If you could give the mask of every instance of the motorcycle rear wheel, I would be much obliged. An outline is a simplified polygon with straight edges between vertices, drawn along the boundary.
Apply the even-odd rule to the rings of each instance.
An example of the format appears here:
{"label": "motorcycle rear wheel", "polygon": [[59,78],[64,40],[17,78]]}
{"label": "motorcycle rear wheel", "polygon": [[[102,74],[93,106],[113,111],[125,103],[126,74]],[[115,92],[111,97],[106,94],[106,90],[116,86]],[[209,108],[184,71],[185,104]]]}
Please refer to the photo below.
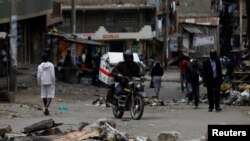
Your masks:
{"label": "motorcycle rear wheel", "polygon": [[134,100],[135,101],[132,101],[130,109],[131,117],[136,120],[138,120],[142,117],[144,110],[144,102],[142,97],[138,95],[135,95]]}

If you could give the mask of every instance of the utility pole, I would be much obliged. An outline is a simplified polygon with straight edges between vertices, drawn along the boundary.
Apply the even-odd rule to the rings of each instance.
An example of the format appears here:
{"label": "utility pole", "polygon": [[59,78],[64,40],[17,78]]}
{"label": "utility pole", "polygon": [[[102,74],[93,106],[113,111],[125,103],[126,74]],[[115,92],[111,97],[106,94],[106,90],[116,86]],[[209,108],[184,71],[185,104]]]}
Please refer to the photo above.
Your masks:
{"label": "utility pole", "polygon": [[164,63],[164,69],[167,69],[168,67],[169,51],[169,32],[168,28],[169,16],[169,7],[168,9],[169,5],[169,0],[166,0],[166,6],[165,10],[166,8],[165,21],[165,28],[166,28],[164,37],[164,41],[163,54],[162,58]]}
{"label": "utility pole", "polygon": [[[71,0],[71,36],[72,34],[75,39],[76,27],[76,11],[75,4],[75,0]],[[70,48],[71,52],[71,56],[75,57],[75,44],[72,44]]]}
{"label": "utility pole", "polygon": [[74,34],[75,34],[76,30],[76,13],[75,4],[75,0],[71,0],[71,33]]}
{"label": "utility pole", "polygon": [[156,11],[155,24],[156,22],[155,26],[156,36],[157,38],[162,35],[158,34],[160,33],[158,26],[158,13],[160,10],[159,6],[160,8],[160,4],[159,0],[156,0]]}
{"label": "utility pole", "polygon": [[17,1],[15,0],[9,0],[10,8],[10,55],[9,59],[10,68],[10,91],[16,91],[17,89],[16,72],[17,74],[17,15],[16,6]]}

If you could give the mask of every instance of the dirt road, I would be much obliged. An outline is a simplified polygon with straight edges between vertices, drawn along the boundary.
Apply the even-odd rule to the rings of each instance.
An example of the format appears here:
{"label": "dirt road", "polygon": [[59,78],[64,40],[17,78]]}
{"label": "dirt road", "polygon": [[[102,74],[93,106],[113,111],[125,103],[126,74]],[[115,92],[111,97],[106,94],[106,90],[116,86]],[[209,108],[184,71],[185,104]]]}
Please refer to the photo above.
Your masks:
{"label": "dirt road", "polygon": [[[50,107],[51,115],[49,116],[44,116],[42,109],[42,100],[40,99],[39,88],[36,84],[36,79],[31,76],[32,81],[28,83],[29,88],[27,89],[19,90],[16,94],[16,104],[0,103],[0,125],[10,124],[14,131],[15,132],[20,132],[24,127],[39,121],[42,120],[52,118],[58,123],[65,123],[60,128],[65,131],[67,130],[74,129],[78,123],[83,121],[92,122],[100,118],[106,117],[114,119],[111,109],[108,109],[103,106],[92,105],[92,102],[97,99],[99,95],[105,96],[107,89],[96,87],[90,85],[76,84],[69,84],[57,82],[57,92],[56,97],[52,102],[51,109]],[[153,139],[162,131],[178,131],[181,135],[181,140],[189,140],[199,138],[207,133],[207,124],[250,124],[250,107],[230,106],[222,105],[223,112],[208,112],[207,104],[200,104],[199,109],[193,109],[193,107],[184,103],[173,103],[172,99],[178,100],[184,96],[179,91],[179,83],[173,82],[163,82],[160,97],[169,102],[167,106],[153,107],[146,106],[144,114],[141,120],[131,120],[129,112],[125,113],[123,119],[115,119],[116,122],[120,131],[129,133],[138,136],[146,136]],[[153,96],[153,89],[148,89],[149,83],[148,81],[145,83],[148,96]],[[201,94],[205,92],[204,88],[201,88]]]}

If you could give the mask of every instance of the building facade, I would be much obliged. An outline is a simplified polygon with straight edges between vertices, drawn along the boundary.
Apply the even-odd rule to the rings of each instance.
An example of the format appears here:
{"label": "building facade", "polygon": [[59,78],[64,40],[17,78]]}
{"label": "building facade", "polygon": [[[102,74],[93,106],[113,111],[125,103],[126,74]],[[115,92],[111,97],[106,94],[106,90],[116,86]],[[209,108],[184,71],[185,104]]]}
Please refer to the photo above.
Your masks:
{"label": "building facade", "polygon": [[[29,0],[12,0],[12,5],[10,0],[2,0],[0,3],[0,10],[1,8],[0,17],[0,31],[3,32],[10,33],[10,15],[14,16],[16,22],[17,42],[16,47],[17,51],[17,55],[16,57],[18,65],[25,65],[39,63],[41,54],[46,47],[46,33],[49,27],[53,26],[54,24],[62,21],[60,10],[60,3],[54,2],[51,0],[35,0],[37,1]],[[0,47],[10,49],[9,37],[3,41],[1,41]],[[12,11],[12,14],[9,13]]]}
{"label": "building facade", "polygon": [[[159,1],[159,8],[157,11],[158,19],[156,22],[157,26],[159,29],[157,36],[158,42],[164,48],[165,37],[164,36],[167,31],[168,33],[168,46],[165,51],[170,60],[181,54],[187,55],[191,57],[207,57],[210,49],[212,48],[216,49],[220,56],[228,56],[233,49],[244,48],[246,41],[247,20],[246,9],[246,0],[178,0],[168,0],[167,4],[165,0],[163,1]],[[168,18],[165,17],[168,13]],[[167,25],[164,23],[168,23]]]}
{"label": "building facade", "polygon": [[[166,0],[158,2],[160,3],[159,9],[157,13],[158,17],[158,22],[156,22],[157,25],[161,34],[157,34],[156,40],[157,38],[158,44],[162,46],[165,55],[163,55],[167,61],[168,65],[172,63],[177,61],[179,56],[182,54],[195,58],[206,57],[209,53],[210,49],[213,48],[220,52],[220,48],[219,39],[220,41],[219,32],[219,14],[218,14],[212,10],[212,0]],[[167,37],[165,35],[167,31]]]}
{"label": "building facade", "polygon": [[[155,3],[150,1],[142,0],[120,0],[122,1],[112,0],[108,1],[102,0],[75,0],[76,4],[76,35],[80,38],[86,39],[91,37],[91,40],[95,40],[103,43],[106,46],[103,48],[104,52],[122,52],[127,49],[130,49],[146,57],[147,57],[150,51],[153,47],[152,41],[154,32],[152,28],[154,24],[155,20]],[[70,28],[71,20],[71,0],[65,0],[62,4],[62,9],[63,13],[64,21],[63,25],[59,27],[59,30],[67,33],[71,32]]]}

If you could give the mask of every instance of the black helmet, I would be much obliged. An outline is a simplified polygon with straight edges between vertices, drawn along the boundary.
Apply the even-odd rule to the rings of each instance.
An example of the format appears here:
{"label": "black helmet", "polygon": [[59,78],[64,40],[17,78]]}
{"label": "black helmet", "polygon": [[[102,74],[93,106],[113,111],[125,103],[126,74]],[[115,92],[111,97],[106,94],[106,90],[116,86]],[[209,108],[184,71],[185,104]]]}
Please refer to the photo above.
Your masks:
{"label": "black helmet", "polygon": [[133,62],[133,58],[134,60],[133,55],[133,54],[131,50],[126,50],[123,54],[124,61],[127,62]]}

